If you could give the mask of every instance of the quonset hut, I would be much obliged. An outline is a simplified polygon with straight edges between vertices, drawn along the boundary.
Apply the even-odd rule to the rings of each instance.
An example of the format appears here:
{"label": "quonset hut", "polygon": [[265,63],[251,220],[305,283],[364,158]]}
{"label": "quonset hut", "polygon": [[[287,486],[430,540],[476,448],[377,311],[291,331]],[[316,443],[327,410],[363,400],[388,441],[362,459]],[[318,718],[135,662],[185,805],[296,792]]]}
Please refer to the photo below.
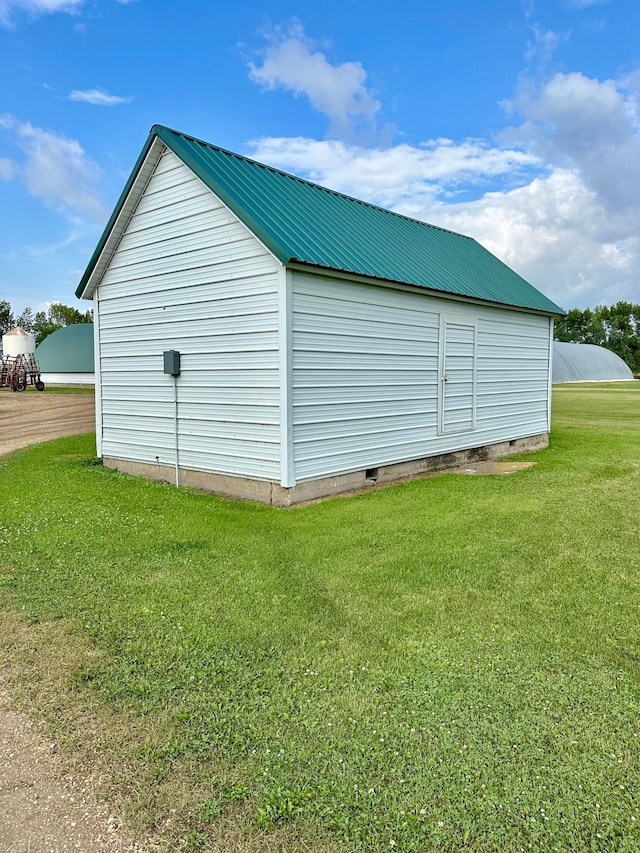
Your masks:
{"label": "quonset hut", "polygon": [[631,380],[635,377],[627,364],[615,353],[603,347],[595,345],[555,341],[553,353],[553,383],[563,383],[579,381],[610,381]]}
{"label": "quonset hut", "polygon": [[279,505],[284,505],[469,460],[545,447],[550,426],[553,319],[563,310],[472,239],[340,194],[170,129],[154,126],[78,287],[77,295],[94,301],[98,453],[110,467]]}
{"label": "quonset hut", "polygon": [[95,380],[94,371],[94,356],[93,323],[82,323],[63,327],[49,335],[39,344],[36,350],[43,381],[49,384],[93,385]]}

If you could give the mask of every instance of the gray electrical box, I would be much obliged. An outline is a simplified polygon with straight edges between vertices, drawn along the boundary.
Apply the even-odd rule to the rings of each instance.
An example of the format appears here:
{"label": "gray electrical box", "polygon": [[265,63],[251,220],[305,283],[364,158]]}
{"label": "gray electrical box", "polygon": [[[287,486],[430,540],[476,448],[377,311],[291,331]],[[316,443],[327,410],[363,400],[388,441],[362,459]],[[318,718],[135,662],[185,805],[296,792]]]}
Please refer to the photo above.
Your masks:
{"label": "gray electrical box", "polygon": [[180,375],[181,368],[180,367],[180,352],[175,350],[171,350],[167,351],[164,351],[163,355],[164,359],[164,373],[170,375],[176,376]]}

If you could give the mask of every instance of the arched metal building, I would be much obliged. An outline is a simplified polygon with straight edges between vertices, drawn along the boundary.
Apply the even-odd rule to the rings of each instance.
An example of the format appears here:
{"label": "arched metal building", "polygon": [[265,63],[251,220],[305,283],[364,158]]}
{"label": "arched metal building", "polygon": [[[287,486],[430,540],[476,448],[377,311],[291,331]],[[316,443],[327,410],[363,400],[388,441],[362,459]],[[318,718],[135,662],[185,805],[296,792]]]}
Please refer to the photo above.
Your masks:
{"label": "arched metal building", "polygon": [[552,379],[553,383],[563,383],[579,381],[601,381],[632,380],[634,377],[629,367],[619,356],[606,348],[595,345],[554,341],[553,348],[553,360]]}

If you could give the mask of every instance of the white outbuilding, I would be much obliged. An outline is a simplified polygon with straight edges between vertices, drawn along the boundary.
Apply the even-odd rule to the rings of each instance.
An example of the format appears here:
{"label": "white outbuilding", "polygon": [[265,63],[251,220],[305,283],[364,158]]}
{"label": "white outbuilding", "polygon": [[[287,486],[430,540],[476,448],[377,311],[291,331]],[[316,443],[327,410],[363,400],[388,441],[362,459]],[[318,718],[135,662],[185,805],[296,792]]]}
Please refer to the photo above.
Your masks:
{"label": "white outbuilding", "polygon": [[550,427],[553,321],[563,310],[472,239],[340,194],[161,126],[154,126],[78,287],[77,295],[94,301],[97,444],[106,466],[282,506],[449,465],[545,447]]}

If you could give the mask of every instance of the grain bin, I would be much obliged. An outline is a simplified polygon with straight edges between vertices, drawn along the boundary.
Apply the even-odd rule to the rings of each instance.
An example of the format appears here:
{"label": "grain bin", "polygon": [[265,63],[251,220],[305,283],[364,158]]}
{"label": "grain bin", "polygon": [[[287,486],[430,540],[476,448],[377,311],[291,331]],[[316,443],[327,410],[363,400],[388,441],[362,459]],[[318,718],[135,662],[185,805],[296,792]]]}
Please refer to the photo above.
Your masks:
{"label": "grain bin", "polygon": [[3,350],[4,357],[34,354],[36,348],[34,335],[18,327],[4,334],[2,338]]}

